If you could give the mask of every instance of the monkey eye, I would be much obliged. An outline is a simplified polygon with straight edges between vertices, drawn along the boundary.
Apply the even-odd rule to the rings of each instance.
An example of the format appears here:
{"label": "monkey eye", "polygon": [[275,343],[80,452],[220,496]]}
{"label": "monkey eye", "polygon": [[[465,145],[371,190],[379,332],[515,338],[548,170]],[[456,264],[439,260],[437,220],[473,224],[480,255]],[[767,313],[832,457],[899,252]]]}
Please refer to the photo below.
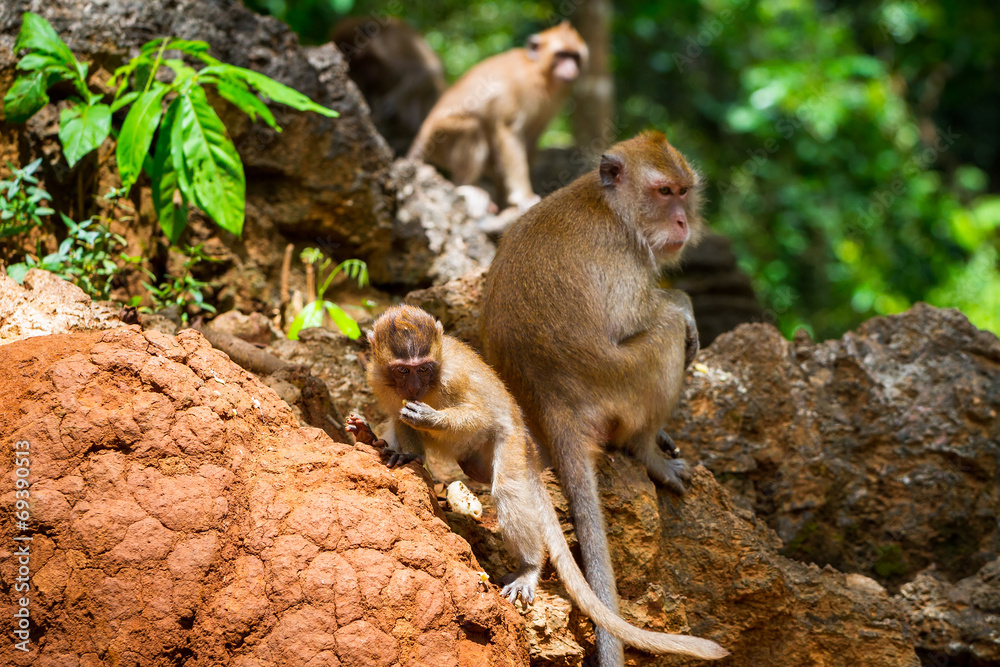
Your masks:
{"label": "monkey eye", "polygon": [[672,190],[669,186],[666,186],[659,188],[659,192],[661,195],[668,196],[672,194]]}
{"label": "monkey eye", "polygon": [[418,366],[417,372],[420,374],[425,374],[429,372],[431,368],[427,365],[423,365],[419,367]]}
{"label": "monkey eye", "polygon": [[681,189],[680,187],[679,194],[681,195],[685,195],[687,192],[689,188],[687,187],[682,187]]}
{"label": "monkey eye", "polygon": [[406,375],[410,373],[410,369],[404,366],[400,366],[395,369],[396,373],[400,375]]}

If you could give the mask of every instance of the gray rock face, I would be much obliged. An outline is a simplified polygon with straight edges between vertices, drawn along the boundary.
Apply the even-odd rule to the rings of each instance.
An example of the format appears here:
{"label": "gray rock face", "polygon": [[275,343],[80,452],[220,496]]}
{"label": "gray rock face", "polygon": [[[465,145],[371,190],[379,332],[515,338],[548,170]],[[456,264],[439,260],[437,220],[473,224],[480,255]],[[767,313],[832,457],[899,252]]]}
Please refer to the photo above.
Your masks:
{"label": "gray rock face", "polygon": [[479,227],[480,219],[471,213],[467,202],[454,185],[445,179],[431,166],[406,160],[397,160],[391,172],[397,200],[393,244],[383,252],[376,253],[371,260],[372,280],[378,283],[414,286],[443,283],[489,265],[495,253],[495,245]]}
{"label": "gray rock face", "polygon": [[1000,552],[998,466],[1000,458],[1000,342],[993,334],[975,329],[961,313],[918,304],[904,314],[869,320],[856,331],[818,345],[805,338],[788,343],[769,325],[742,325],[701,353],[689,374],[679,408],[668,429],[689,458],[702,461],[745,506],[752,508],[784,539],[786,555],[870,576],[895,586],[932,564],[950,580],[972,575]]}

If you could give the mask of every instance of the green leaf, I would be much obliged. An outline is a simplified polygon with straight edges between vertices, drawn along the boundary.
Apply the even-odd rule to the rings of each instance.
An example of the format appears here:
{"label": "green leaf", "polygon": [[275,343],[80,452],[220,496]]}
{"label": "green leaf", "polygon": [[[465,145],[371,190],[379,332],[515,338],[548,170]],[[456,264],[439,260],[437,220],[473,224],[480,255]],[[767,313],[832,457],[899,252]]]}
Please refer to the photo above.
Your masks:
{"label": "green leaf", "polygon": [[111,105],[111,111],[113,114],[125,106],[133,102],[140,95],[140,91],[132,91],[114,100]]}
{"label": "green leaf", "polygon": [[235,78],[241,80],[271,100],[287,105],[299,110],[313,111],[328,117],[338,117],[339,113],[318,104],[309,99],[306,95],[255,71],[226,64],[214,65],[201,70],[200,75],[215,74],[224,80]]}
{"label": "green leaf", "polygon": [[159,125],[162,114],[162,101],[169,88],[155,82],[153,88],[140,96],[127,114],[120,133],[116,149],[116,158],[123,188],[127,191],[140,175],[144,159],[148,153],[156,129]]}
{"label": "green leaf", "polygon": [[[186,54],[199,59],[209,64],[218,64],[220,61],[208,55],[209,46],[206,42],[193,40],[187,40],[170,38],[165,50],[178,50]],[[142,54],[154,57],[163,42],[163,38],[145,43],[141,49]]]}
{"label": "green leaf", "polygon": [[18,77],[4,98],[4,107],[5,121],[13,123],[24,123],[48,103],[49,99],[47,94],[48,80],[48,74],[44,71],[36,71],[31,74]]}
{"label": "green leaf", "polygon": [[75,72],[79,72],[79,64],[67,46],[59,37],[48,21],[36,14],[27,11],[23,16],[23,23],[13,50],[15,54],[22,49],[37,51],[53,56],[68,68]]}
{"label": "green leaf", "polygon": [[148,68],[152,65],[152,60],[142,55],[133,58],[115,70],[112,76],[107,83],[108,87],[118,86],[118,90],[115,94],[120,94],[122,89],[127,85],[129,76],[139,67],[143,65]]}
{"label": "green leaf", "polygon": [[175,72],[175,78],[170,87],[181,92],[188,82],[193,79],[197,72],[191,67],[185,64],[183,60],[175,59],[163,59],[161,62]]}
{"label": "green leaf", "polygon": [[91,151],[100,146],[110,133],[111,110],[108,105],[100,104],[90,105],[78,103],[61,111],[60,120],[59,136],[68,165],[72,168],[81,158]]}
{"label": "green leaf", "polygon": [[17,263],[6,267],[6,272],[8,276],[19,284],[23,284],[25,276],[30,267],[25,263]]}
{"label": "green leaf", "polygon": [[331,318],[341,331],[350,338],[355,340],[359,338],[361,333],[357,322],[349,316],[338,306],[328,301],[323,301],[324,305]]}
{"label": "green leaf", "polygon": [[49,68],[66,70],[72,72],[59,59],[54,56],[46,54],[29,52],[21,58],[17,65],[17,69],[24,71],[31,71]]}
{"label": "green leaf", "polygon": [[175,201],[175,193],[179,191],[177,176],[173,161],[171,136],[179,105],[178,97],[168,108],[160,128],[152,162],[148,167],[152,183],[151,190],[153,203],[161,228],[172,244],[176,244],[187,223],[188,208],[187,199],[181,196],[182,202],[178,205]]}
{"label": "green leaf", "polygon": [[327,302],[315,301],[306,305],[298,314],[294,319],[289,329],[288,336],[289,340],[298,340],[298,334],[301,329],[317,327],[321,326],[324,312],[323,305]]}
{"label": "green leaf", "polygon": [[172,155],[181,191],[225,230],[237,235],[241,233],[244,219],[245,193],[245,182],[242,162],[220,119],[208,102],[203,88],[195,86],[186,94],[179,95],[171,106],[177,105],[176,117],[171,128]]}
{"label": "green leaf", "polygon": [[254,93],[250,92],[239,82],[235,83],[221,80],[216,84],[220,96],[234,104],[245,113],[250,116],[251,120],[256,121],[258,114],[271,127],[280,132],[281,128],[277,125],[272,113],[268,108]]}

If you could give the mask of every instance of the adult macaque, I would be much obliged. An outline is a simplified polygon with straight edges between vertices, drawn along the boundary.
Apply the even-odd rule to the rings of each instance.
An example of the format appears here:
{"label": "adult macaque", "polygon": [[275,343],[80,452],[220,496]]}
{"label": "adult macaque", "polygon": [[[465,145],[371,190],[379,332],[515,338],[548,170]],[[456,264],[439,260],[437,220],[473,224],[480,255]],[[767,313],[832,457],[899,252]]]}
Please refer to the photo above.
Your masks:
{"label": "adult macaque", "polygon": [[[520,218],[505,235],[487,276],[481,308],[484,354],[522,406],[532,436],[550,453],[573,515],[589,583],[604,603],[617,612],[617,596],[597,489],[594,460],[606,442],[627,449],[643,463],[654,480],[681,494],[690,473],[683,459],[665,458],[657,444],[667,435],[661,431],[678,398],[685,367],[698,348],[690,301],[683,293],[659,288],[660,267],[677,264],[685,247],[701,235],[699,177],[662,133],[650,132],[613,146],[602,158],[598,168],[544,199]],[[622,644],[598,628],[597,643],[601,667],[623,665]]]}
{"label": "adult macaque", "polygon": [[442,61],[417,31],[399,19],[376,19],[369,17],[349,17],[339,22],[331,32],[332,39],[349,62],[349,77],[356,83],[370,106],[373,123],[397,155],[402,155],[411,144],[423,122],[446,87]]}
{"label": "adult macaque", "polygon": [[559,108],[587,61],[588,53],[586,45],[569,23],[565,22],[532,36],[525,48],[513,49],[490,58],[472,68],[444,93],[424,122],[408,154],[410,159],[420,159],[448,170],[452,181],[459,185],[476,184],[486,172],[491,173],[507,204],[526,209],[539,200],[531,188],[529,164],[539,137]]}
{"label": "adult macaque", "polygon": [[[371,353],[367,368],[368,382],[390,420],[383,436],[393,456],[390,465],[421,456],[428,448],[455,458],[470,477],[478,481],[491,483],[499,526],[507,544],[522,564],[506,581],[502,594],[513,602],[519,594],[527,603],[533,600],[547,546],[557,572],[574,601],[597,624],[629,644],[656,653],[677,652],[704,658],[721,658],[728,653],[714,642],[694,637],[651,632],[632,627],[598,599],[578,567],[563,536],[555,510],[541,480],[541,467],[536,449],[528,436],[519,408],[494,371],[465,344],[444,334],[441,323],[419,308],[405,305],[391,308],[375,322],[369,334]],[[359,441],[374,441],[363,421],[352,416],[346,429],[359,434]]]}

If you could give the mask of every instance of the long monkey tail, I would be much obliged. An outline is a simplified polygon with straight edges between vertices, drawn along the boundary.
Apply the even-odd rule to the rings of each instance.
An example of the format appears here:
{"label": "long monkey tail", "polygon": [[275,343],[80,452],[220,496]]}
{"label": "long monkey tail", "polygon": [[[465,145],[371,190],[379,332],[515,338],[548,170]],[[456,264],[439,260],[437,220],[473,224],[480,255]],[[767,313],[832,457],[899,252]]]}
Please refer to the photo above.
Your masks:
{"label": "long monkey tail", "polygon": [[687,635],[660,633],[636,628],[617,615],[600,600],[588,583],[572,555],[561,529],[550,498],[543,487],[536,485],[541,496],[537,501],[537,507],[541,508],[544,539],[557,573],[576,604],[597,624],[628,645],[653,653],[681,653],[704,659],[720,659],[730,654],[714,641]]}

